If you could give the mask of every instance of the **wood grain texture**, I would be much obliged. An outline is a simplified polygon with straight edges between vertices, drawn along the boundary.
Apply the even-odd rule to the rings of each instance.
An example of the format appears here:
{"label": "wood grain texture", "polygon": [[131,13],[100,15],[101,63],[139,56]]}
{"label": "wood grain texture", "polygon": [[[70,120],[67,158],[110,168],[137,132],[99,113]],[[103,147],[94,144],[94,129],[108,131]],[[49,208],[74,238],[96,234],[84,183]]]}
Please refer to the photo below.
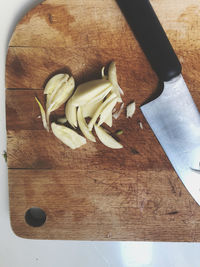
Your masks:
{"label": "wood grain texture", "polygon": [[[10,181],[9,185],[10,189],[10,198],[12,210],[11,215],[11,222],[15,233],[22,237],[43,239],[48,238],[54,239],[125,240],[158,240],[168,241],[170,236],[170,241],[184,241],[190,239],[190,241],[195,241],[199,240],[200,232],[199,226],[200,220],[200,211],[192,199],[177,178],[172,175],[172,171],[159,171],[151,170],[147,171],[121,170],[97,170],[93,171],[87,170],[28,170],[10,169],[9,172]],[[47,213],[47,221],[42,227],[36,228],[32,228],[25,223],[24,218],[24,214],[31,206],[39,206]]]}
{"label": "wood grain texture", "polygon": [[[114,0],[95,1],[91,0],[46,0],[29,12],[17,25],[9,44],[6,65],[6,89],[7,139],[11,223],[14,233],[25,238],[91,240],[138,240],[161,241],[200,241],[200,209],[179,180],[167,158],[140,111],[139,107],[157,88],[158,81]],[[135,99],[137,106],[135,117],[127,120],[124,112],[114,124],[113,131],[123,129],[124,133],[119,138],[125,149],[118,151],[107,148],[99,142],[95,143],[89,142],[78,150],[72,151],[43,129],[37,104],[34,99],[36,95],[44,105],[43,89],[47,79],[53,75],[64,71],[74,75],[77,85],[87,80],[99,78],[101,67],[108,64],[112,60],[116,60],[119,82],[125,93],[124,99],[125,105]],[[196,104],[200,109],[200,49],[199,18],[200,2],[193,0],[169,0],[151,0],[152,4],[183,66],[183,74]],[[25,212],[36,205],[46,211],[47,219],[42,227],[31,227],[24,220]],[[52,122],[64,114],[64,105],[51,115]],[[140,129],[139,122],[142,122],[144,129]]]}

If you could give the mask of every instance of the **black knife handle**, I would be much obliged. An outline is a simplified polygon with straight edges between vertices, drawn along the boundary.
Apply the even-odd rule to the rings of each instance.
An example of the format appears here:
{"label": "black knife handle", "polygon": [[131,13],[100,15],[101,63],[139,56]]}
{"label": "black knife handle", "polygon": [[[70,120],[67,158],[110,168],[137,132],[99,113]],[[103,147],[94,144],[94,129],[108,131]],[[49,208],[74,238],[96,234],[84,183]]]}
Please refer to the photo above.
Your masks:
{"label": "black knife handle", "polygon": [[177,76],[181,73],[181,65],[158,19],[149,1],[150,0],[116,0],[120,8],[131,28],[142,49],[149,61],[152,67],[158,76],[160,80],[164,81],[168,81]]}

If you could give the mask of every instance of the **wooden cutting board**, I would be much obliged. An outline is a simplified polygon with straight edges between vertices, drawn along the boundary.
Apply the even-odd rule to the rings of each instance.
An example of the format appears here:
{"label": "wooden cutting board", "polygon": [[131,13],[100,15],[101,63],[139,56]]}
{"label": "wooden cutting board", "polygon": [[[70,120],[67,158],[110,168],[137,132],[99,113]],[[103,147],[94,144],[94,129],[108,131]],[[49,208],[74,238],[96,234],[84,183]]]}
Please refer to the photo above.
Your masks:
{"label": "wooden cutting board", "polygon": [[[14,232],[21,237],[39,239],[94,240],[139,240],[162,241],[200,241],[200,208],[194,201],[180,181],[138,107],[155,91],[158,81],[114,0],[46,0],[27,13],[17,26],[10,41],[6,62],[7,145],[11,224]],[[40,112],[33,96],[36,96],[44,103],[43,89],[47,79],[56,73],[65,71],[73,75],[77,84],[100,77],[100,68],[113,60],[116,62],[119,82],[125,93],[124,99],[125,105],[134,99],[137,109],[133,119],[126,119],[124,111],[111,130],[124,129],[119,141],[125,146],[120,150],[109,149],[99,142],[90,143],[74,151],[70,150],[52,135],[44,130],[39,116]],[[200,21],[200,0],[151,0],[152,4],[183,66],[183,74],[195,101],[200,109],[200,35],[199,31]],[[33,207],[38,207],[44,211],[46,219],[33,211],[26,212]],[[52,115],[52,120],[64,113],[64,106]],[[45,222],[39,227],[32,227],[39,222]],[[142,122],[143,128],[139,127]]]}

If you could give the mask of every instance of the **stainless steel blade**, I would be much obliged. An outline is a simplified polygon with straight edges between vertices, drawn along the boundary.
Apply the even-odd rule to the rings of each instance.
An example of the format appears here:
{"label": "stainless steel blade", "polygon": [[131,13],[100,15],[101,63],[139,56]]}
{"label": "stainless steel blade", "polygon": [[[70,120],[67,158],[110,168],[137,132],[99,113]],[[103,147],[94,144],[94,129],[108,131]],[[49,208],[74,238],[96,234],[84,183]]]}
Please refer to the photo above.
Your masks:
{"label": "stainless steel blade", "polygon": [[200,114],[183,79],[182,75],[179,76],[168,82],[164,82],[164,89],[161,95],[156,99],[141,107],[142,112],[164,150],[167,156],[171,162],[176,172],[187,189],[200,206]]}

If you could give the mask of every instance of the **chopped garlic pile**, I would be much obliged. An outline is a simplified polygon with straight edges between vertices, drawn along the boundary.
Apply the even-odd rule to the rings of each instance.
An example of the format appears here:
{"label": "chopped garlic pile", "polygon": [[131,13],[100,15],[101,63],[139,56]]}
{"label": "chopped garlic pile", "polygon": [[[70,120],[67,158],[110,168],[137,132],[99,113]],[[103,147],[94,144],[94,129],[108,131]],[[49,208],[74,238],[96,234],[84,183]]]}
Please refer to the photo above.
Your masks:
{"label": "chopped garlic pile", "polygon": [[[107,76],[104,72],[106,67],[103,67],[101,73],[102,77],[101,79],[89,81],[79,85],[74,92],[75,82],[73,77],[71,77],[67,74],[57,74],[50,79],[46,85],[44,92],[46,96],[46,114],[41,104],[37,98],[36,99],[40,109],[43,125],[46,130],[49,131],[50,118],[50,114],[66,102],[65,111],[65,117],[58,119],[57,123],[51,123],[51,128],[54,135],[65,144],[72,149],[75,149],[85,144],[87,139],[93,142],[97,142],[92,132],[94,127],[97,136],[104,145],[113,149],[119,149],[123,147],[120,143],[113,138],[101,125],[104,123],[111,127],[113,122],[112,118],[117,119],[120,115],[124,106],[121,96],[124,94],[118,83],[115,61],[109,65]],[[121,103],[120,110],[116,111],[115,107],[117,103]],[[85,137],[79,135],[76,131],[77,126]],[[129,110],[129,117],[133,112],[133,107],[127,107]],[[72,126],[74,130],[63,125],[67,123]],[[86,118],[90,118],[88,124]]]}

